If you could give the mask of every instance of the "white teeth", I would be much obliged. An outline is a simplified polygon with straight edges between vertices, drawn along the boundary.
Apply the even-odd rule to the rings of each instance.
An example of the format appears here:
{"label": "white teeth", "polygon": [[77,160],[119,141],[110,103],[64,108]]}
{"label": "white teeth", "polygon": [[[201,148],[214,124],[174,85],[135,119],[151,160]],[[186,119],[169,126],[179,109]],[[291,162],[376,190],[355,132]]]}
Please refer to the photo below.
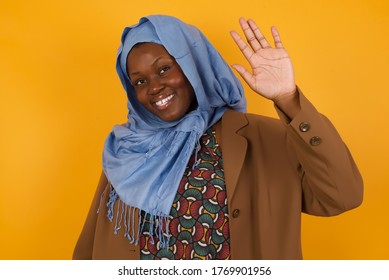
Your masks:
{"label": "white teeth", "polygon": [[173,95],[169,95],[169,96],[161,100],[156,102],[155,104],[158,106],[162,106],[166,104],[168,101],[172,99]]}

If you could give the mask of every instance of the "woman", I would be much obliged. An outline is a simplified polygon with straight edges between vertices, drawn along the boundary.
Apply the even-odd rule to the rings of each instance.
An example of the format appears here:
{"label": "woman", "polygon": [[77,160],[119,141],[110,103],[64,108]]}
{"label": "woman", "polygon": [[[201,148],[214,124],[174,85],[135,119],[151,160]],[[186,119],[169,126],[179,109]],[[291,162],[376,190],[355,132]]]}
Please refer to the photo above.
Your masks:
{"label": "woman", "polygon": [[358,206],[362,202],[363,185],[361,177],[346,146],[328,119],[319,113],[295,85],[292,64],[276,29],[271,28],[275,46],[271,47],[254,22],[239,19],[248,44],[235,31],[231,32],[232,37],[252,67],[251,72],[240,65],[232,66],[256,93],[273,101],[280,120],[244,113],[246,104],[242,86],[229,67],[198,29],[170,16],[150,16],[141,19],[139,23],[124,30],[115,68],[128,95],[128,122],[113,129],[106,142],[103,155],[103,173],[88,216],[73,255],[75,259],[301,259],[301,212],[322,216],[336,215]]}

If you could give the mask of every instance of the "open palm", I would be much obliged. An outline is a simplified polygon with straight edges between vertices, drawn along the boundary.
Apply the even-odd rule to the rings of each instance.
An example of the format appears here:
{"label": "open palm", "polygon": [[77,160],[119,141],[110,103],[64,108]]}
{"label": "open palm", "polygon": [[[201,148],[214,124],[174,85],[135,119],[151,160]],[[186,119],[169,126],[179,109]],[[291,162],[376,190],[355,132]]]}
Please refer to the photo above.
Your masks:
{"label": "open palm", "polygon": [[266,98],[276,101],[295,92],[296,88],[294,77],[293,65],[287,52],[284,48],[280,39],[279,33],[275,27],[271,29],[275,47],[272,48],[257,26],[254,21],[241,18],[240,24],[247,40],[248,44],[243,40],[237,32],[231,30],[231,35],[252,68],[251,72],[241,65],[237,64],[231,65],[242,77],[253,90]]}

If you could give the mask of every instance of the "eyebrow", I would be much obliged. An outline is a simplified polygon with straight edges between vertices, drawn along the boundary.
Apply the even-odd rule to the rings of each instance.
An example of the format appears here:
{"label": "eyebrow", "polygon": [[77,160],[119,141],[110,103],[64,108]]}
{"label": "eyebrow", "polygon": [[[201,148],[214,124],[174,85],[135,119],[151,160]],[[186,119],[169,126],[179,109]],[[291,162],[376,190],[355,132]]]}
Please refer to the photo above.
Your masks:
{"label": "eyebrow", "polygon": [[139,76],[140,74],[140,72],[133,72],[128,75],[130,76]]}

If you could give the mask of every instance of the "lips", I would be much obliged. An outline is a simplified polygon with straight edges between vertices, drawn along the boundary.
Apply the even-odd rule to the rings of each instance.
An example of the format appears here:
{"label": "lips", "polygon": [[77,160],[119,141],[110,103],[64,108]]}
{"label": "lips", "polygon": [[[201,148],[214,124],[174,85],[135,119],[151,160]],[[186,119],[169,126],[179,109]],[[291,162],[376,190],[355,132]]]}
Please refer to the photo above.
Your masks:
{"label": "lips", "polygon": [[164,98],[159,97],[161,98],[158,101],[154,102],[154,103],[158,109],[164,109],[169,105],[169,101],[174,97],[174,94],[171,94],[166,97]]}

